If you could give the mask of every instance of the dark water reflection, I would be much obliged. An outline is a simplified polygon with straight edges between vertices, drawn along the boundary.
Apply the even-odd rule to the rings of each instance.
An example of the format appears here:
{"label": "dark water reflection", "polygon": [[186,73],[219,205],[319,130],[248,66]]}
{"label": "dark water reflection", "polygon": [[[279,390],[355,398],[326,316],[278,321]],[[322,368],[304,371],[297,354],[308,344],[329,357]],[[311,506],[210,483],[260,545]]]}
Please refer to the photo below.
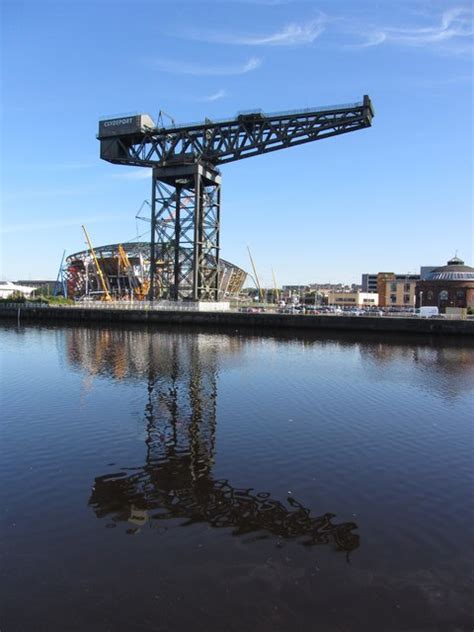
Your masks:
{"label": "dark water reflection", "polygon": [[[166,520],[182,518],[181,526],[203,521],[214,527],[231,527],[233,535],[255,534],[255,538],[262,539],[271,535],[281,538],[301,538],[304,545],[334,544],[338,550],[349,552],[359,546],[359,536],[351,531],[357,528],[354,522],[339,524],[333,522],[334,514],[326,513],[318,517],[311,517],[310,510],[290,496],[286,505],[270,497],[268,492],[255,492],[253,488],[236,488],[226,479],[214,480],[212,476],[216,436],[217,364],[217,348],[200,344],[199,336],[188,340],[171,333],[154,341],[150,336],[147,348],[123,344],[116,350],[116,339],[107,332],[89,331],[71,332],[69,357],[72,362],[82,364],[84,358],[94,357],[92,371],[106,373],[117,379],[146,373],[148,398],[144,415],[146,427],[146,459],[143,465],[136,465],[118,473],[96,477],[90,503],[98,517],[133,523],[138,527],[128,529],[128,533],[135,533],[149,520],[157,520],[161,524]],[[228,339],[227,351],[231,353],[238,350],[235,339]],[[221,344],[218,353],[226,353]]]}
{"label": "dark water reflection", "polygon": [[[360,337],[275,337],[108,328],[3,328],[0,333],[3,372],[2,409],[4,416],[1,477],[9,482],[3,489],[4,510],[1,537],[3,560],[1,578],[6,599],[2,606],[1,632],[9,630],[291,630],[300,626],[308,630],[472,630],[472,433],[474,349],[463,341],[437,342],[417,339]],[[27,590],[29,609],[21,608]]]}

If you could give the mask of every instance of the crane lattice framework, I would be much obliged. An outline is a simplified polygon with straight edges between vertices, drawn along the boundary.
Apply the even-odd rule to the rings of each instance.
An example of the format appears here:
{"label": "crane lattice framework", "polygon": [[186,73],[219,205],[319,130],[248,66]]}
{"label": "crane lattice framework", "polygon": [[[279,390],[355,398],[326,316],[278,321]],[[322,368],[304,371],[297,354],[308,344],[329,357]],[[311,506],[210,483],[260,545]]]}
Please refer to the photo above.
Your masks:
{"label": "crane lattice framework", "polygon": [[[220,243],[221,177],[217,167],[234,161],[370,127],[374,113],[370,98],[366,94],[362,101],[354,104],[273,114],[265,114],[259,111],[241,113],[234,119],[218,121],[206,119],[204,123],[156,127],[151,118],[145,114],[99,121],[99,134],[101,158],[112,163],[152,168],[150,283],[150,300],[155,299],[158,290],[163,297],[179,300],[218,300],[218,284]],[[157,243],[162,259],[156,261]]]}

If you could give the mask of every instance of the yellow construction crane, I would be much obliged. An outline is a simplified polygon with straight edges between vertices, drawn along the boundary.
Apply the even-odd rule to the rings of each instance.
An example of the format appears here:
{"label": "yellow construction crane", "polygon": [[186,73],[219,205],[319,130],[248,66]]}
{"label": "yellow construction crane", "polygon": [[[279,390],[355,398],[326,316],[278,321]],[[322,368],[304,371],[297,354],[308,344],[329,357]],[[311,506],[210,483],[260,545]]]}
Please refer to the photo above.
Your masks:
{"label": "yellow construction crane", "polygon": [[84,225],[81,226],[83,230],[93,259],[97,274],[99,278],[104,294],[102,300],[108,301],[112,300],[106,283],[105,278],[100,267],[99,263],[92,245],[87,231]]}
{"label": "yellow construction crane", "polygon": [[119,261],[121,266],[128,275],[130,286],[138,300],[144,300],[148,294],[149,286],[149,281],[145,280],[141,282],[136,278],[133,271],[133,267],[125,250],[120,243],[118,247]]}
{"label": "yellow construction crane", "polygon": [[261,302],[265,301],[264,300],[264,293],[261,287],[257,272],[254,263],[249,246],[247,246],[248,251],[255,278],[255,280],[259,293],[259,297]]}
{"label": "yellow construction crane", "polygon": [[272,269],[272,273],[274,285],[275,292],[275,296],[276,302],[279,302],[280,298],[280,293],[277,286],[275,275],[273,268]]}

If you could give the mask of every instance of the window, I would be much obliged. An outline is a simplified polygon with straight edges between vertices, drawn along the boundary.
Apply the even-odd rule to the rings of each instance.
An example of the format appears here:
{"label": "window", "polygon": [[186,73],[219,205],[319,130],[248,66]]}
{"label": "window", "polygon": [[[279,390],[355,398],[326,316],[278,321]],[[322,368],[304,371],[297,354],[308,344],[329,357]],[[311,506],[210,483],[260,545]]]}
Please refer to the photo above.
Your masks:
{"label": "window", "polygon": [[405,294],[403,299],[404,301],[404,303],[410,303],[410,296],[409,294]]}
{"label": "window", "polygon": [[393,282],[390,285],[390,291],[392,292],[396,292],[397,288],[397,284]]}
{"label": "window", "polygon": [[431,290],[427,292],[427,299],[429,300],[433,300],[433,290],[432,292]]}
{"label": "window", "polygon": [[447,290],[443,290],[439,292],[439,300],[443,301],[448,300],[448,292]]}
{"label": "window", "polygon": [[411,285],[409,284],[411,283],[406,283],[405,282],[404,287],[405,292],[410,292]]}
{"label": "window", "polygon": [[396,295],[392,294],[390,296],[390,302],[394,304],[396,303]]}
{"label": "window", "polygon": [[459,299],[463,299],[465,298],[465,294],[464,290],[458,290],[456,293],[456,298]]}

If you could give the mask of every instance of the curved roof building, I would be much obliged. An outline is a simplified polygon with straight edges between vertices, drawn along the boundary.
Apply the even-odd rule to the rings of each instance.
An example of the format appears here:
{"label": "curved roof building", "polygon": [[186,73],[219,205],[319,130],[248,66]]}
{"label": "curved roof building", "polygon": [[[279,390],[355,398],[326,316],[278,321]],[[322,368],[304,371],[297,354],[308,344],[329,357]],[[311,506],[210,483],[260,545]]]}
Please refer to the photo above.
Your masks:
{"label": "curved roof building", "polygon": [[[97,267],[98,264],[108,291],[114,299],[146,299],[149,288],[150,242],[129,242],[120,244],[110,244],[94,248],[97,264],[90,249],[69,255],[66,259],[66,266],[67,296],[77,300],[84,298],[100,298],[105,292]],[[238,295],[244,284],[247,274],[244,270],[221,258],[219,264],[219,273],[218,292],[220,300]],[[163,299],[173,298],[173,264],[166,258],[166,253],[157,246],[158,254],[156,277],[156,295]]]}
{"label": "curved roof building", "polygon": [[447,308],[453,307],[458,308],[468,308],[474,306],[474,268],[466,265],[463,260],[456,256],[448,261],[446,265],[433,269],[428,275],[425,280],[418,282],[416,288],[416,305],[437,306],[441,312],[445,312]]}
{"label": "curved roof building", "polygon": [[465,265],[463,261],[456,256],[448,261],[446,265],[435,269],[430,272],[426,279],[428,281],[474,281],[474,268]]}

